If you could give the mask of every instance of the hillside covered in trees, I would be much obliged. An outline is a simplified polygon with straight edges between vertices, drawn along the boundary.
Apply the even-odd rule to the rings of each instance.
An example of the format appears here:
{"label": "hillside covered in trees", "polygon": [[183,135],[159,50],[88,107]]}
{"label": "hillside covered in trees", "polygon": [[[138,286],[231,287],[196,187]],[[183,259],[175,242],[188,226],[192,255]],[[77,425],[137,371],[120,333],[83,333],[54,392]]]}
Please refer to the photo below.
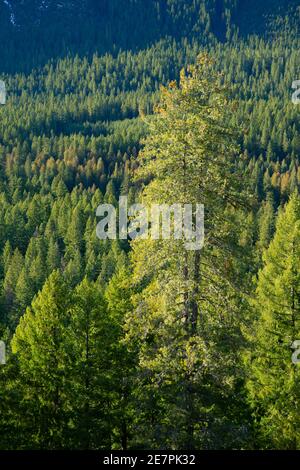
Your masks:
{"label": "hillside covered in trees", "polygon": [[[300,79],[299,27],[300,13],[298,2],[291,0],[137,0],[31,1],[9,0],[0,2],[0,79],[6,83],[7,103],[0,107],[0,337],[6,344],[6,365],[0,365],[0,449],[300,449],[300,368],[292,362],[292,343],[300,339],[300,108],[292,100],[292,82]],[[96,209],[102,202],[118,206],[119,197],[126,195],[131,203],[143,201],[146,205],[201,202],[205,207],[205,248],[188,253],[180,240],[98,240]]]}

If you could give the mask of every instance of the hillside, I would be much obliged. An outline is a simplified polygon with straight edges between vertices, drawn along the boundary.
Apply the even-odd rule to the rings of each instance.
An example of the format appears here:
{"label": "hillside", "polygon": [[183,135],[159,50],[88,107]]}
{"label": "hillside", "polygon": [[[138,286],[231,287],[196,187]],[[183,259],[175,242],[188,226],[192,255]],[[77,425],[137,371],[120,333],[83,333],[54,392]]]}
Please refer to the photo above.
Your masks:
{"label": "hillside", "polygon": [[296,13],[298,4],[297,0],[270,0],[263,2],[259,0],[151,0],[103,0],[99,1],[85,0],[59,2],[55,1],[39,1],[1,0],[0,5],[1,70],[30,70],[34,66],[46,63],[50,59],[77,54],[81,56],[91,56],[94,52],[103,53],[129,49],[135,51],[149,46],[159,40],[168,36],[178,40],[185,38],[189,40],[195,39],[200,44],[206,44],[218,40],[224,42],[236,32],[241,36],[253,33],[264,35],[273,30],[277,21],[288,16],[292,22],[297,23]]}

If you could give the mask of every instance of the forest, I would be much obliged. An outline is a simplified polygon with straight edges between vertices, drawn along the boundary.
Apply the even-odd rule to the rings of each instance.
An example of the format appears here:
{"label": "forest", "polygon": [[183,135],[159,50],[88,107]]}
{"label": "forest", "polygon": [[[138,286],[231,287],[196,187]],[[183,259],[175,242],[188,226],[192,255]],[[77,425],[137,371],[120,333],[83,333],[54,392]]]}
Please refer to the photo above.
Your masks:
{"label": "forest", "polygon": [[[6,84],[6,103],[0,106],[0,340],[5,343],[5,364],[0,364],[0,450],[120,450],[145,449],[236,450],[300,450],[300,367],[293,344],[300,339],[300,113],[292,83],[300,79],[299,2],[292,0],[100,0],[32,1],[0,1],[0,80]],[[152,204],[204,204],[205,216],[205,239],[202,250],[186,251],[183,240],[119,239],[100,240],[96,234],[98,205],[111,204],[117,209],[120,196],[127,196],[130,204],[142,203],[150,209]]]}

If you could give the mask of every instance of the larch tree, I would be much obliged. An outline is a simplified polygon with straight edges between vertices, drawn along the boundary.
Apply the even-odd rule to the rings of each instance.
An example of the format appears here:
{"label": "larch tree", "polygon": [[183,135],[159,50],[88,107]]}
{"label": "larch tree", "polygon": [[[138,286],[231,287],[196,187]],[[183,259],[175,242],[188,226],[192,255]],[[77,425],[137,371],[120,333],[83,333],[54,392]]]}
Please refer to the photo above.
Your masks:
{"label": "larch tree", "polygon": [[191,448],[217,445],[226,446],[225,440],[217,443],[214,436],[217,428],[228,426],[233,440],[242,434],[235,427],[234,418],[222,410],[228,397],[234,393],[238,366],[236,355],[241,341],[237,305],[238,291],[237,276],[240,260],[236,256],[242,252],[238,245],[239,231],[235,208],[243,205],[246,199],[241,186],[241,177],[234,167],[240,156],[236,142],[238,129],[234,129],[229,123],[234,111],[227,87],[223,84],[222,76],[215,72],[213,62],[207,55],[201,55],[193,67],[181,72],[179,85],[173,82],[161,91],[161,101],[149,123],[149,135],[139,156],[139,165],[134,178],[145,183],[140,199],[150,212],[152,204],[167,205],[193,205],[193,226],[195,230],[196,204],[203,204],[205,208],[205,240],[203,249],[187,249],[188,234],[177,240],[174,235],[167,240],[158,240],[138,238],[132,243],[133,280],[138,293],[134,298],[135,309],[127,317],[127,339],[138,344],[140,373],[144,384],[145,395],[142,401],[147,407],[147,400],[156,401],[157,416],[152,420],[153,425],[144,430],[150,445],[164,445]]}

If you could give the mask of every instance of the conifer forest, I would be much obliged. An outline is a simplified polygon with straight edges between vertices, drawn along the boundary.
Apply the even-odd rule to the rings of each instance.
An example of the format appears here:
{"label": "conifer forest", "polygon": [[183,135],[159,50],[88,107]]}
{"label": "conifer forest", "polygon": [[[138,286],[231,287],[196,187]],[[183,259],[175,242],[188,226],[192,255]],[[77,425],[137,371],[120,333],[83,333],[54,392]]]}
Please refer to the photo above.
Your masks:
{"label": "conifer forest", "polygon": [[[237,450],[300,450],[300,2],[296,0],[0,0],[0,445],[0,450]],[[176,222],[180,214],[186,223],[181,233]],[[128,207],[128,220],[122,224],[125,200]],[[188,220],[197,239],[193,241],[187,228]],[[155,208],[163,210],[155,220]]]}

